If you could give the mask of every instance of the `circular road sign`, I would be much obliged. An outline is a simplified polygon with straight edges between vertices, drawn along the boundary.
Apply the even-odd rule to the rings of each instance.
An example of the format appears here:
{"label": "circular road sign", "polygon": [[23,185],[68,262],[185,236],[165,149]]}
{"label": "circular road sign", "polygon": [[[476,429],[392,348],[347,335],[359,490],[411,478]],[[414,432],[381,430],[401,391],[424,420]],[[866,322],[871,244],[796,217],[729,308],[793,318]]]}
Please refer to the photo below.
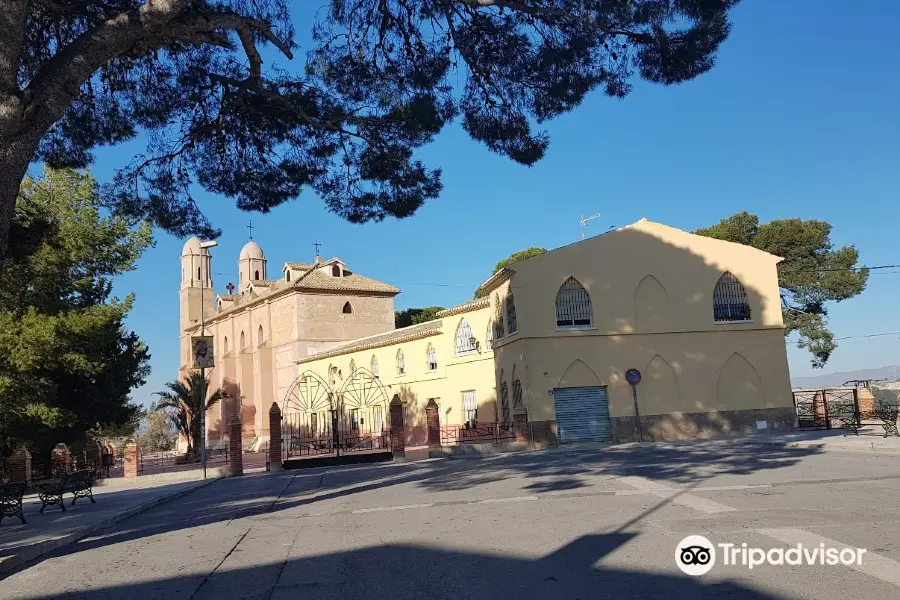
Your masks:
{"label": "circular road sign", "polygon": [[637,369],[634,368],[627,370],[625,375],[627,380],[630,384],[634,385],[638,384],[641,380],[641,372]]}

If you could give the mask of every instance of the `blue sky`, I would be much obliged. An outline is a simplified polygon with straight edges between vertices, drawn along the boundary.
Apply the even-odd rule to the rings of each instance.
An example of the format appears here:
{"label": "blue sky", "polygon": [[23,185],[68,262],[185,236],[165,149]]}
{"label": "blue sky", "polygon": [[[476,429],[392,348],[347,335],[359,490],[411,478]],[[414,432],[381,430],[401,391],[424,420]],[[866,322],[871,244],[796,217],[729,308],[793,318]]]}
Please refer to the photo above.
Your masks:
{"label": "blue sky", "polygon": [[[602,214],[587,227],[590,235],[645,218],[690,230],[746,209],[766,220],[794,217],[823,219],[832,223],[835,245],[855,244],[865,265],[899,264],[897,179],[900,156],[900,79],[897,75],[900,49],[895,32],[900,6],[895,0],[872,0],[852,6],[836,0],[746,0],[733,12],[734,33],[721,49],[716,69],[693,82],[669,88],[637,83],[631,96],[621,101],[593,94],[575,111],[546,125],[553,142],[546,158],[531,169],[518,166],[470,140],[456,124],[418,154],[427,164],[444,168],[444,193],[408,220],[353,226],[326,212],[320,199],[310,192],[266,215],[241,213],[229,199],[200,193],[198,203],[224,233],[213,256],[217,292],[236,279],[236,261],[252,218],[254,238],[266,251],[271,278],[286,260],[311,260],[317,238],[325,256],[340,256],[356,272],[400,286],[397,308],[465,302],[499,259],[528,246],[556,247],[578,240],[580,215]],[[183,242],[158,231],[155,247],[147,251],[136,270],[115,282],[119,295],[133,290],[138,298],[128,324],[151,346],[153,372],[146,386],[133,394],[135,401],[150,402],[152,393],[177,376],[179,259]],[[831,308],[830,324],[837,337],[899,331],[900,268],[872,275],[863,295]],[[900,363],[900,335],[843,340],[824,371],[837,371]],[[99,151],[93,172],[103,182],[142,145],[135,143]],[[813,374],[807,354],[789,343],[790,371],[794,377]],[[302,46],[311,10],[303,8],[294,16]]]}

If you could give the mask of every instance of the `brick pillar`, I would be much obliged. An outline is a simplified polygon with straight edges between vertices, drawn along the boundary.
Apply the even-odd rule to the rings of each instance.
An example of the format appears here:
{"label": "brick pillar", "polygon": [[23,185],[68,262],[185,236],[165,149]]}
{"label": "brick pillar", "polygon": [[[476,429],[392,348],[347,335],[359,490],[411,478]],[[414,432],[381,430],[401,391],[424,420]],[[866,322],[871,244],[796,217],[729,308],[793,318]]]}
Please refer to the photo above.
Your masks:
{"label": "brick pillar", "polygon": [[137,444],[133,442],[128,442],[123,449],[123,473],[124,477],[135,477],[139,475],[139,449]]}
{"label": "brick pillar", "polygon": [[67,473],[70,471],[70,456],[68,446],[63,443],[58,443],[51,451],[51,467],[54,475],[58,474]]}
{"label": "brick pillar", "polygon": [[437,404],[434,399],[430,399],[427,404],[425,410],[426,414],[427,434],[428,444],[429,448],[441,448],[440,426],[439,409]]}
{"label": "brick pillar", "polygon": [[231,476],[243,475],[242,456],[242,441],[241,430],[242,424],[240,418],[237,414],[233,414],[230,421],[230,450]]}
{"label": "brick pillar", "polygon": [[282,455],[282,412],[274,401],[269,411],[269,428],[270,432],[269,453],[270,471],[274,472],[283,470]]}
{"label": "brick pillar", "polygon": [[30,485],[32,478],[32,461],[30,452],[23,446],[13,452],[8,461],[11,480],[13,482],[23,482]]}
{"label": "brick pillar", "polygon": [[405,430],[403,424],[402,404],[400,400],[399,396],[395,395],[390,404],[389,409],[391,426],[392,452],[401,454],[405,453]]}
{"label": "brick pillar", "polygon": [[85,457],[87,464],[87,466],[95,469],[99,472],[102,466],[101,457],[103,453],[103,448],[99,442],[89,440],[86,444],[85,453]]}
{"label": "brick pillar", "polygon": [[515,438],[517,442],[528,442],[527,427],[528,418],[525,412],[514,414],[514,422]]}

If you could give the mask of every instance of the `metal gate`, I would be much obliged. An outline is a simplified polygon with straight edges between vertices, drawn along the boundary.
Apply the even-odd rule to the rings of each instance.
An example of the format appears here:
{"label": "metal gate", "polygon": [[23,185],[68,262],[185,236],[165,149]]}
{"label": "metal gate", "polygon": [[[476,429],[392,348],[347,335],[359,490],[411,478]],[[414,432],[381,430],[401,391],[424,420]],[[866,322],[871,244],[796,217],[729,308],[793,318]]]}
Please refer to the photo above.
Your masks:
{"label": "metal gate", "polygon": [[798,427],[802,429],[830,429],[834,427],[842,427],[847,420],[854,420],[859,424],[860,416],[857,389],[821,389],[819,390],[797,390],[793,392],[793,399],[798,421]]}
{"label": "metal gate", "polygon": [[383,386],[368,370],[360,368],[353,372],[348,379],[335,386],[331,386],[314,372],[306,371],[292,385],[285,396],[282,412],[283,416],[282,429],[283,456],[288,459],[311,456],[338,456],[350,453],[365,453],[391,452],[387,394]]}
{"label": "metal gate", "polygon": [[554,401],[558,434],[560,443],[611,441],[609,406],[606,387],[582,387],[580,388],[560,388],[554,389]]}

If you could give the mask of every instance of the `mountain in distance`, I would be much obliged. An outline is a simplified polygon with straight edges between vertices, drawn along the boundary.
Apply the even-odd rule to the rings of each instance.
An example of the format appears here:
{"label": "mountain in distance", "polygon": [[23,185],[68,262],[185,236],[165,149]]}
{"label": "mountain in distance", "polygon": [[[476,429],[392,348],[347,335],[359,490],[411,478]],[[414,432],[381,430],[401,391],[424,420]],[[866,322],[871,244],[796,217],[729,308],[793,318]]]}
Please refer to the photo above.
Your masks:
{"label": "mountain in distance", "polygon": [[791,378],[792,387],[797,388],[826,388],[839,386],[848,381],[855,380],[877,380],[890,379],[888,380],[900,379],[900,366],[894,365],[879,368],[840,372],[804,377],[795,377]]}

